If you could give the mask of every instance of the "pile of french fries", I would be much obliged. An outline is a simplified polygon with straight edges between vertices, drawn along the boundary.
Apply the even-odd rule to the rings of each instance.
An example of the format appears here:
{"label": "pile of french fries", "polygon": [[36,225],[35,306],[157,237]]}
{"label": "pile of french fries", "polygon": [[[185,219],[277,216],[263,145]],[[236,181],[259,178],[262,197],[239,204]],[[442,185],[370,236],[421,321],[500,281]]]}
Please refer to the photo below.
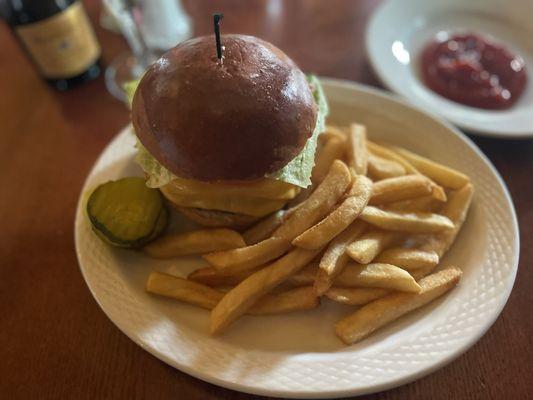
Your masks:
{"label": "pile of french fries", "polygon": [[193,271],[186,279],[156,272],[150,275],[146,287],[148,292],[168,297],[211,310],[210,329],[211,334],[220,334],[244,314],[263,315],[313,309],[319,306],[322,297],[354,307],[354,312],[337,322],[334,329],[339,338],[348,344],[357,342],[381,327],[441,296],[456,285],[461,278],[463,271],[452,265],[434,272],[441,259],[453,243],[466,217],[473,194],[473,187],[467,175],[399,147],[368,141],[365,125],[353,124],[345,129],[330,126],[321,134],[310,188],[301,191],[284,209],[269,216],[241,234],[228,229],[207,229],[163,237],[145,247],[145,253],[157,258],[169,258],[200,253],[210,266]]}

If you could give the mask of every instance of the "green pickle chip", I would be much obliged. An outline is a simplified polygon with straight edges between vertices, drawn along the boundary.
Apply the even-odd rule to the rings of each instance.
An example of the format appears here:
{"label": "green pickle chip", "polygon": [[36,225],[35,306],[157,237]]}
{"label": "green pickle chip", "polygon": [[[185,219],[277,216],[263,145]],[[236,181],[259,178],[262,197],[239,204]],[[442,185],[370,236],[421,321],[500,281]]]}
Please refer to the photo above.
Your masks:
{"label": "green pickle chip", "polygon": [[92,192],[87,205],[87,213],[95,231],[107,242],[120,247],[139,247],[158,236],[166,226],[168,215],[162,196],[158,190],[147,187],[145,179],[136,177],[129,177],[105,183],[99,186]]}

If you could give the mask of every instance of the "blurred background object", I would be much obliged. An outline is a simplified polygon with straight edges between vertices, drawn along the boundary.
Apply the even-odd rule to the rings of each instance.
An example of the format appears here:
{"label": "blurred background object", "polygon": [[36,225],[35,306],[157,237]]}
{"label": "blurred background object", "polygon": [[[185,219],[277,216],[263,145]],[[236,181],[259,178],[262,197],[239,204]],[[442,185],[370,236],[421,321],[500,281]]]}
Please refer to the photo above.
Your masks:
{"label": "blurred background object", "polygon": [[99,59],[101,50],[81,1],[73,0],[6,0],[1,3],[2,16],[11,27],[26,52],[43,78],[59,90],[65,90],[77,84],[92,80],[98,76],[100,72]]}
{"label": "blurred background object", "polygon": [[192,29],[190,19],[183,8],[180,0],[137,0],[137,6],[142,16],[140,23],[140,29],[148,47],[153,50],[160,51],[165,51],[179,43],[191,37]]}
{"label": "blurred background object", "polygon": [[148,66],[163,52],[191,36],[191,23],[179,0],[104,0],[103,4],[101,20],[105,26],[114,31],[122,33],[128,44],[130,50],[117,55],[108,66],[105,73],[106,85],[111,94],[122,101],[126,101],[125,84],[129,81],[140,78]]}
{"label": "blurred background object", "polygon": [[[503,8],[501,0],[433,0],[390,0],[381,3],[369,20],[365,36],[367,57],[382,84],[421,108],[437,114],[470,133],[505,138],[533,138],[533,81],[527,78],[533,67],[533,26],[531,22],[531,0],[508,0]],[[483,103],[499,107],[490,111],[479,105]],[[431,74],[435,81],[430,85],[428,78]],[[436,80],[441,89],[436,90]]]}

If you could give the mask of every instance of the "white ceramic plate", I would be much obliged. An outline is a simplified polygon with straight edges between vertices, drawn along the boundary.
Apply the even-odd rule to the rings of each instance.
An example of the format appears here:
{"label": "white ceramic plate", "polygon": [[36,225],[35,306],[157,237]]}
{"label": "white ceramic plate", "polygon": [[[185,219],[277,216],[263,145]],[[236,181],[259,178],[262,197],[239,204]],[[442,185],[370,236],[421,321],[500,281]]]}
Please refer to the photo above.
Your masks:
{"label": "white ceramic plate", "polygon": [[[507,0],[504,5],[501,0],[389,0],[376,10],[367,27],[366,46],[369,59],[382,82],[392,90],[402,95],[421,108],[441,115],[453,123],[468,131],[489,136],[504,137],[533,137],[533,39],[533,26],[531,22],[531,0]],[[526,89],[519,101],[510,110],[494,111],[483,110],[462,105],[446,99],[426,88],[419,77],[418,68],[420,50],[439,33],[454,33],[471,31],[486,35],[504,43],[512,50],[524,58],[529,78]]]}
{"label": "white ceramic plate", "polygon": [[[345,396],[379,391],[409,382],[445,365],[473,345],[495,321],[510,294],[517,268],[519,243],[516,217],[511,200],[503,182],[490,163],[469,139],[452,127],[377,90],[344,81],[325,80],[324,85],[332,110],[330,121],[346,124],[354,120],[367,125],[371,137],[399,144],[468,173],[472,179],[476,192],[469,216],[454,246],[444,260],[444,265],[455,264],[464,268],[464,277],[459,286],[446,296],[425,308],[403,318],[356,345],[345,347],[333,333],[333,323],[349,312],[352,308],[325,301],[318,310],[271,317],[243,317],[223,337],[208,336],[208,311],[144,293],[145,279],[152,269],[182,275],[201,263],[195,258],[176,261],[154,261],[137,252],[110,248],[94,235],[84,214],[86,195],[81,194],[75,222],[76,247],[81,270],[91,291],[105,313],[122,331],[143,348],[167,363],[191,375],[215,384],[240,391],[272,396],[318,398]],[[90,173],[82,193],[102,182],[140,172],[133,162],[134,140],[129,129],[125,129],[106,148]]]}

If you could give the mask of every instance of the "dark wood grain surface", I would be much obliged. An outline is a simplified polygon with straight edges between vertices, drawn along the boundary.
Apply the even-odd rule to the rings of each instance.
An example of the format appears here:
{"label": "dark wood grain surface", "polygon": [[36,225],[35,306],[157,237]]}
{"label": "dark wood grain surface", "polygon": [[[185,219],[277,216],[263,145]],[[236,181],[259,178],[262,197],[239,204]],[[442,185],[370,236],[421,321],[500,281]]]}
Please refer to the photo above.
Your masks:
{"label": "dark wood grain surface", "polygon": [[[145,399],[255,399],[259,398],[210,385],[171,368],[137,346],[115,327],[94,301],[80,274],[73,245],[73,222],[76,201],[86,174],[103,148],[129,118],[127,109],[107,93],[102,78],[66,93],[53,92],[39,79],[7,27],[0,26],[0,379],[0,398],[5,399]],[[520,267],[513,292],[501,316],[483,338],[471,349],[452,363],[427,377],[393,390],[366,397],[372,399],[532,399],[533,355],[533,271],[532,229],[533,221],[533,140],[505,141],[472,137],[504,177],[515,202],[521,230]],[[254,34],[272,42],[286,51],[304,69],[321,75],[354,80],[380,86],[370,68],[364,52],[364,29],[369,16],[379,3],[371,0],[225,1],[190,0],[185,3],[194,21],[196,34],[210,32],[210,15],[214,10],[225,12],[224,31]],[[104,51],[104,64],[125,48],[121,38],[96,26]],[[94,22],[98,19],[99,3],[88,0],[87,5]]]}

